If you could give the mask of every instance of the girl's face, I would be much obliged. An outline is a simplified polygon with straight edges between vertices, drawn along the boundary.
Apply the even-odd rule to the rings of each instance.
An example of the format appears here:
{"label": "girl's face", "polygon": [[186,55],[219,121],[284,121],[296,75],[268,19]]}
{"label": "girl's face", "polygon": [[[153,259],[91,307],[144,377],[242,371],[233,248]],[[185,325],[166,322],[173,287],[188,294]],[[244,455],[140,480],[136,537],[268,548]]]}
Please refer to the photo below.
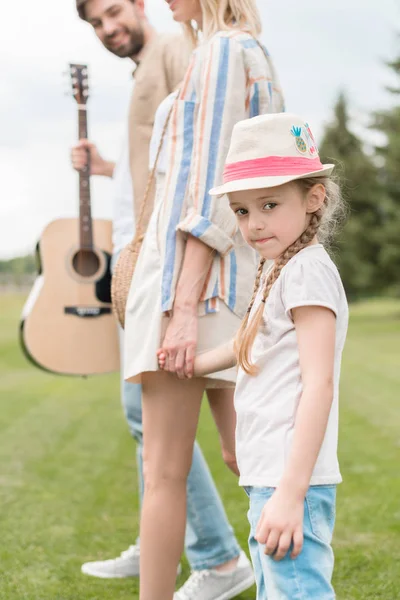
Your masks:
{"label": "girl's face", "polygon": [[271,260],[278,258],[287,248],[297,240],[308,226],[311,214],[319,209],[323,204],[325,197],[325,187],[321,184],[316,184],[304,195],[299,186],[291,182],[280,186],[264,189],[233,192],[229,194],[230,206],[236,215],[241,232],[246,242],[252,247],[264,258]]}
{"label": "girl's face", "polygon": [[166,0],[173,15],[174,20],[181,23],[188,22],[194,20],[200,25],[202,20],[202,12],[201,7],[200,0]]}

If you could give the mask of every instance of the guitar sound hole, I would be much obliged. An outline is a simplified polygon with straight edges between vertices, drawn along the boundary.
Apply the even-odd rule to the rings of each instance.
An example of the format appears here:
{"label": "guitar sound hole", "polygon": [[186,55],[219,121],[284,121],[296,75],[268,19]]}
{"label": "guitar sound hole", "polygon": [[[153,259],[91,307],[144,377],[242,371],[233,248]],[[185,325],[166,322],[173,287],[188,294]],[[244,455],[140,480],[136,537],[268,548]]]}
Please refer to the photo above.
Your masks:
{"label": "guitar sound hole", "polygon": [[98,270],[100,265],[100,261],[96,253],[92,251],[88,250],[79,250],[74,256],[72,261],[73,267],[77,273],[81,276],[88,277],[95,275]]}

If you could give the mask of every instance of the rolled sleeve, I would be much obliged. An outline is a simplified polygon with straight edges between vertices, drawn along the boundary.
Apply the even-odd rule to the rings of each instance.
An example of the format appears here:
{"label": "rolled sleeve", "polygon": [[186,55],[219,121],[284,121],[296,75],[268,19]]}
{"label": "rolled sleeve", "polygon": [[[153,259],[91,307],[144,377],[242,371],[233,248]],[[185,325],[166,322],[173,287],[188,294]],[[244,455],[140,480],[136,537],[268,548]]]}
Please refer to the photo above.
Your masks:
{"label": "rolled sleeve", "polygon": [[192,210],[182,222],[178,225],[177,229],[185,233],[190,234],[198,238],[204,243],[217,251],[222,255],[228,254],[232,249],[234,245],[233,236],[236,231],[236,227],[231,235],[206,218]]}

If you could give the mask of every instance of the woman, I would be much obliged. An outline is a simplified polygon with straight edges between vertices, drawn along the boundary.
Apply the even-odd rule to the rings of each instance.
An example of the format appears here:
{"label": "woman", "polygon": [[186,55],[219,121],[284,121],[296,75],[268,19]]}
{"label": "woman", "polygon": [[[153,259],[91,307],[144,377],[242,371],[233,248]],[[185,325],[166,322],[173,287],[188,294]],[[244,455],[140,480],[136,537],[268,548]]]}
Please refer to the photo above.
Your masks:
{"label": "woman", "polygon": [[[229,340],[237,330],[247,307],[248,293],[256,268],[256,257],[236,231],[236,222],[225,198],[211,199],[207,191],[220,182],[233,127],[237,121],[267,112],[280,112],[283,108],[282,97],[271,60],[256,40],[261,28],[255,0],[171,0],[169,4],[175,20],[185,24],[192,39],[201,38],[174,104],[168,128],[168,154],[165,180],[158,182],[158,198],[131,285],[126,316],[125,374],[131,382],[140,376],[143,388],[144,463],[145,491],[141,520],[141,600],[172,599],[175,582],[176,568],[182,551],[185,525],[186,479],[189,471],[202,396],[206,389],[222,442],[224,459],[235,471],[233,390],[236,374],[234,370],[220,372],[209,378],[182,379],[193,374],[193,356]],[[160,346],[166,351],[168,373],[159,371],[156,352]]]}

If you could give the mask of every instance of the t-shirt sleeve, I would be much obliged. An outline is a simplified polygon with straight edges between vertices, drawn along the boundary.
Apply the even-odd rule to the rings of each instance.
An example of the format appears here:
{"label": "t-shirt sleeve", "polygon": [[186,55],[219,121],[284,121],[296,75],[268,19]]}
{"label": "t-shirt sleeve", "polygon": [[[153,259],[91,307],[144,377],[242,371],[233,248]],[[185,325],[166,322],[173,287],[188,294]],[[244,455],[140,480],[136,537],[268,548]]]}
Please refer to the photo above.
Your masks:
{"label": "t-shirt sleeve", "polygon": [[282,289],[283,303],[287,314],[291,317],[291,312],[293,308],[304,306],[319,306],[329,308],[337,317],[339,305],[340,293],[337,277],[334,271],[330,267],[320,260],[312,259],[314,260],[295,260],[293,264],[289,265],[284,275],[284,279]]}

